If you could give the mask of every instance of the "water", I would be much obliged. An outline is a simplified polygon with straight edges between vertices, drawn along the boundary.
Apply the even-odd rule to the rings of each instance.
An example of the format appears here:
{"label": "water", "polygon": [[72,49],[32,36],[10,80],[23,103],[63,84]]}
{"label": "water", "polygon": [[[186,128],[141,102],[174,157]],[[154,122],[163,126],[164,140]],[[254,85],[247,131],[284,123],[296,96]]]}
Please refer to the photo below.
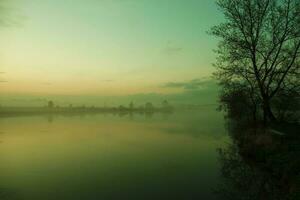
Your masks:
{"label": "water", "polygon": [[224,146],[228,140],[224,125],[223,117],[213,106],[193,111],[176,112],[172,114],[155,114],[151,116],[139,115],[126,115],[122,116],[110,114],[87,115],[83,116],[31,116],[0,118],[0,193],[3,199],[45,200],[110,199],[216,199],[213,191],[218,183],[220,174],[217,148]]}

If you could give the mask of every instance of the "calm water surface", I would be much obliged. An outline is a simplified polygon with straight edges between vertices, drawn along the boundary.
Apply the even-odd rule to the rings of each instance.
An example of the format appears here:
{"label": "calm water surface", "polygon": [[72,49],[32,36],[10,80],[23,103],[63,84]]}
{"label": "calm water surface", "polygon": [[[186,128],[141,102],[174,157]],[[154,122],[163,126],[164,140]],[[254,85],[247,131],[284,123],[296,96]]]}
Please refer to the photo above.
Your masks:
{"label": "calm water surface", "polygon": [[2,199],[46,200],[109,199],[216,199],[213,191],[217,184],[220,175],[217,149],[225,145],[228,140],[225,129],[223,117],[213,106],[194,111],[176,112],[172,114],[155,114],[151,116],[139,115],[119,115],[107,114],[76,116],[35,116],[0,118],[0,193]]}

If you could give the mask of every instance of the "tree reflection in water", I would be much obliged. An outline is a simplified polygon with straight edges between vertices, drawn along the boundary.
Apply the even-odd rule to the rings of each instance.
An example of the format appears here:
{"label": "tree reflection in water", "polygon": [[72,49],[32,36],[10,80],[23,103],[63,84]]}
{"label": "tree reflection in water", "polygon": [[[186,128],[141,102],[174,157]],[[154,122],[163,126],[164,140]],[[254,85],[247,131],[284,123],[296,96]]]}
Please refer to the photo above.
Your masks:
{"label": "tree reflection in water", "polygon": [[293,132],[282,135],[278,131],[274,131],[273,129],[251,124],[246,125],[232,120],[228,125],[229,132],[232,139],[232,143],[219,150],[219,159],[221,166],[221,182],[216,190],[217,195],[222,199],[235,200],[290,200],[300,200],[300,137],[296,135],[298,127],[295,127]]}

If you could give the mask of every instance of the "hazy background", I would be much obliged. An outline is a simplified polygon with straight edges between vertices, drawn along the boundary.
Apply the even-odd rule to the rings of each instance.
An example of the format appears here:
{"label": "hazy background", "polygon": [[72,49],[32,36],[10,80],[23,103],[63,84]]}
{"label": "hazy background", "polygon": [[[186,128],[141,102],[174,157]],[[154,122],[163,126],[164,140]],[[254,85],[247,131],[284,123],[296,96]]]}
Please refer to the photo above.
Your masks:
{"label": "hazy background", "polygon": [[129,101],[140,102],[151,101],[155,103],[167,98],[171,103],[200,104],[210,104],[216,101],[217,87],[210,77],[213,70],[212,64],[215,57],[213,50],[218,42],[206,33],[211,26],[220,22],[223,18],[212,0],[117,0],[9,0],[1,4],[4,26],[0,31],[0,105],[44,105],[47,100],[51,99],[61,104],[112,105],[129,103]]}

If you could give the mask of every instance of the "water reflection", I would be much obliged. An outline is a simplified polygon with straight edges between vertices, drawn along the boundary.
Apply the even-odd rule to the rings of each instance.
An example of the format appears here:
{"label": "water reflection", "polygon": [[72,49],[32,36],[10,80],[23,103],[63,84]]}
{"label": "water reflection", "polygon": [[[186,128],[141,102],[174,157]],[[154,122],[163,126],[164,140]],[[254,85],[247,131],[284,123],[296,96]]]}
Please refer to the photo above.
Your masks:
{"label": "water reflection", "polygon": [[[87,117],[91,117],[96,116],[96,117],[100,115],[105,117],[107,116],[111,116],[123,118],[127,118],[131,120],[133,120],[136,118],[152,119],[155,116],[156,119],[160,117],[164,120],[167,120],[175,113],[171,112],[164,112],[158,113],[150,112],[140,113],[124,112],[120,112],[116,113],[112,112],[113,113],[108,113],[102,112],[104,113],[68,113],[46,114],[36,114],[36,116],[42,116],[47,119],[48,122],[51,123],[56,119],[58,118],[65,117],[71,118],[78,117],[83,118]],[[0,120],[1,118],[12,117],[23,117],[27,115],[15,115],[13,116],[0,116]],[[1,135],[1,131],[0,133]]]}
{"label": "water reflection", "polygon": [[111,199],[128,199],[132,200],[149,199],[214,199],[214,195],[211,190],[217,183],[218,169],[216,148],[222,146],[227,139],[224,127],[222,114],[216,111],[214,106],[193,112],[183,112],[170,115],[160,114],[155,114],[150,117],[138,114],[121,116],[117,114],[74,116],[53,115],[49,116],[31,116],[0,118],[0,132],[5,132],[0,138],[3,142],[0,146],[0,188],[7,188],[14,192],[8,199],[42,200]]}
{"label": "water reflection", "polygon": [[221,169],[222,181],[216,191],[220,199],[237,200],[292,200],[300,199],[300,140],[299,136],[295,135],[299,129],[296,128],[289,131],[285,130],[284,134],[271,128],[263,128],[258,125],[233,121],[229,121],[228,127],[232,141],[227,147],[219,149],[219,160],[221,164]]}
{"label": "water reflection", "polygon": [[241,200],[245,199],[254,200],[282,200],[299,199],[299,152],[299,137],[296,133],[297,127],[291,128],[283,128],[286,135],[281,134],[280,126],[270,129],[266,129],[254,124],[228,120],[226,124],[230,139],[226,135],[223,116],[212,108],[207,108],[199,111],[175,113],[171,115],[157,114],[147,117],[143,115],[124,115],[120,116],[116,114],[94,115],[67,115],[35,116],[0,118],[0,141],[4,142],[0,144],[0,199],[19,200],[17,199],[42,200],[111,199],[192,199]]}

